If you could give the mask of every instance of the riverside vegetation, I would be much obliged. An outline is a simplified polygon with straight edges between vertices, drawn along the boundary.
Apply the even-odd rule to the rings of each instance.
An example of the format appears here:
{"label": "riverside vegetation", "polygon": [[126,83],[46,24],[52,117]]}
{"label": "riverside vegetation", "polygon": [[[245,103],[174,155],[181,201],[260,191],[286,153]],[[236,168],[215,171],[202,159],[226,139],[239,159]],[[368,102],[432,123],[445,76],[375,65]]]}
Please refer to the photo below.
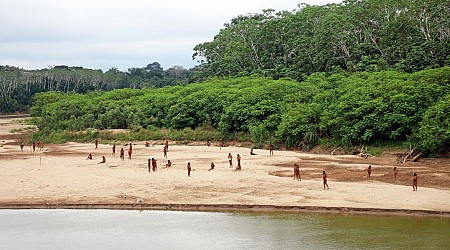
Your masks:
{"label": "riverside vegetation", "polygon": [[[40,128],[35,137],[65,137],[72,133],[72,139],[82,136],[88,140],[100,135],[90,131],[79,133],[75,131],[114,129],[130,129],[135,133],[134,137],[141,140],[161,139],[168,135],[161,132],[160,127],[178,131],[178,139],[219,140],[239,139],[246,140],[251,139],[256,146],[271,141],[288,148],[301,148],[308,149],[317,144],[320,139],[330,139],[344,145],[361,145],[374,144],[384,141],[407,141],[424,152],[435,155],[445,153],[450,143],[450,67],[437,68],[409,74],[392,71],[355,73],[351,74],[339,73],[328,75],[320,73],[310,75],[302,82],[286,79],[275,80],[262,77],[247,77],[223,79],[214,79],[185,86],[174,86],[156,89],[123,89],[104,92],[90,92],[85,94],[50,92],[36,94],[34,105],[30,110],[35,124]],[[104,134],[106,138],[112,134]]]}
{"label": "riverside vegetation", "polygon": [[[189,70],[176,66],[164,71],[156,61],[144,68],[131,68],[126,73],[113,68],[105,72],[77,67],[58,66],[51,69],[30,71],[6,67],[0,67],[0,112],[28,111],[30,103],[34,100],[31,114],[39,130],[31,140],[44,139],[51,141],[90,140],[96,137],[131,139],[159,139],[164,138],[206,140],[251,140],[257,148],[270,141],[281,147],[308,149],[316,145],[410,145],[430,156],[448,154],[450,144],[449,89],[450,43],[450,7],[447,1],[346,0],[339,4],[315,6],[301,4],[297,10],[276,12],[270,9],[254,14],[240,15],[224,25],[212,41],[201,43],[194,47],[193,58],[200,64]],[[131,129],[130,133],[118,134],[101,130],[118,128]]]}

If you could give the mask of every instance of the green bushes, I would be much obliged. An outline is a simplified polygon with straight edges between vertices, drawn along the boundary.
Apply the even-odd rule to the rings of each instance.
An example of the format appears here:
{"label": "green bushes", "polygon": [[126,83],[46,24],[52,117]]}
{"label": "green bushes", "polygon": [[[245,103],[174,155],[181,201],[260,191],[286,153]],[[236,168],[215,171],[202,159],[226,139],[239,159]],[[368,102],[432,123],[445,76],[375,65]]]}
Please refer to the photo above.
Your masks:
{"label": "green bushes", "polygon": [[437,155],[441,153],[449,152],[450,144],[450,93],[426,111],[422,121],[419,125],[419,127],[415,134],[414,134],[418,139],[422,150],[432,153],[433,155]]}
{"label": "green bushes", "polygon": [[[349,75],[338,73],[332,75],[314,74],[301,83],[288,79],[274,80],[258,77],[247,77],[231,79],[215,79],[202,83],[156,89],[132,90],[126,89],[107,92],[90,92],[84,95],[72,94],[42,93],[35,96],[37,106],[32,107],[33,119],[41,131],[51,134],[59,130],[82,131],[89,129],[130,129],[132,132],[122,135],[102,135],[109,139],[118,138],[125,140],[141,140],[170,138],[176,140],[252,140],[257,148],[271,140],[283,147],[310,149],[324,138],[329,138],[341,145],[364,145],[377,144],[383,141],[409,141],[416,147],[421,147],[425,152],[436,153],[448,150],[449,140],[448,108],[450,96],[450,67],[426,70],[412,74],[390,71],[367,73],[357,73]],[[71,136],[56,133],[51,136],[56,142]]]}

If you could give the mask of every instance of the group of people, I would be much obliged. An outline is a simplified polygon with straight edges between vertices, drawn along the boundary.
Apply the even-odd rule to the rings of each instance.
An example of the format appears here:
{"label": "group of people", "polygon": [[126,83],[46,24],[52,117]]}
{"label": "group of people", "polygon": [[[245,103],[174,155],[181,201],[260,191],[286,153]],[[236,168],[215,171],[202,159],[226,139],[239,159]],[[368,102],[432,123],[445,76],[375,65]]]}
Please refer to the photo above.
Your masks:
{"label": "group of people", "polygon": [[[106,163],[106,157],[104,156],[102,156],[102,161],[97,164],[101,164]],[[87,158],[89,160],[93,160],[93,157],[91,153],[90,153]]]}
{"label": "group of people", "polygon": [[[237,160],[237,165],[235,171],[240,171],[241,169],[241,158],[240,154],[237,154],[236,158]],[[234,167],[233,166],[233,157],[230,152],[227,157],[228,159],[230,168]]]}
{"label": "group of people", "polygon": [[[294,166],[294,180],[302,181],[301,180],[300,168],[299,164],[295,163]],[[327,181],[327,175],[325,171],[324,170],[322,174],[323,184],[323,189],[329,189],[329,187]]]}
{"label": "group of people", "polygon": [[[148,158],[148,172],[157,172],[157,160],[154,158]],[[300,167],[296,162],[294,165],[294,180],[301,181]],[[324,189],[329,189],[327,181],[327,175],[325,171],[323,171],[322,176]],[[237,161],[237,165],[235,171],[241,170],[241,157],[239,153],[236,156]],[[166,140],[163,150],[164,158],[167,158],[167,154],[169,146],[169,142]],[[413,178],[413,191],[417,191],[417,175],[418,174],[414,173]],[[128,159],[131,160],[133,150],[132,143],[127,144],[129,146],[128,153]],[[228,154],[229,167],[233,169],[233,157],[231,153]],[[372,167],[370,164],[367,169],[367,176],[370,180],[372,173]],[[393,167],[394,180],[396,181],[398,177],[398,171],[397,167]],[[192,169],[190,162],[189,161],[186,168],[189,177],[190,177]],[[120,151],[120,159],[124,161],[124,148],[122,147]],[[269,143],[269,155],[273,155],[273,145]],[[209,171],[214,170],[216,165],[212,161]],[[170,169],[172,163],[169,159],[165,167]],[[115,143],[112,148],[112,154],[114,157],[116,149]],[[106,159],[105,156],[102,156],[102,161],[98,164],[106,163]],[[95,149],[98,149],[98,138],[95,141]],[[33,152],[35,149],[37,143],[33,142]],[[256,155],[253,151],[253,149],[250,150],[250,155]],[[88,159],[92,160],[92,154],[89,154]],[[23,151],[23,143],[21,143],[21,148]],[[150,143],[146,142],[146,147]],[[41,143],[37,141],[38,145]]]}
{"label": "group of people", "polygon": [[149,157],[148,162],[148,172],[151,172],[151,170],[154,172],[158,171],[157,170],[157,160],[155,158],[151,158],[151,160]]}
{"label": "group of people", "polygon": [[[129,145],[128,154],[128,159],[131,160],[132,152],[133,152],[132,143],[128,143],[130,144],[123,145],[125,146]],[[125,152],[123,146],[120,151],[120,159],[123,160],[125,159]],[[117,145],[113,144],[112,149],[112,156],[115,156],[116,154],[116,146]],[[97,138],[94,143],[95,146],[95,150],[99,150],[98,149],[99,140]],[[107,163],[106,162],[106,157],[104,156],[102,156],[102,161],[97,164]],[[88,160],[92,160],[93,158],[92,154],[90,153],[87,158]]]}
{"label": "group of people", "polygon": [[[413,191],[417,191],[417,173],[413,173],[413,179],[412,181]],[[394,167],[392,171],[394,176],[394,181],[397,181],[398,179],[398,171],[397,167]],[[369,164],[367,171],[368,175],[368,179],[372,178],[371,177],[372,170],[372,166],[370,165]]]}
{"label": "group of people", "polygon": [[[298,164],[296,162],[294,165],[294,180],[300,180],[301,182],[300,168]],[[418,183],[417,173],[413,173],[413,179],[412,181],[413,191],[417,191],[417,187]],[[324,170],[322,174],[323,184],[323,188],[325,189],[329,189],[329,187],[327,181],[327,175],[325,171]],[[398,171],[397,167],[394,167],[393,170],[394,180],[397,181],[398,177]],[[372,166],[370,164],[367,169],[368,177],[369,180],[371,177],[372,170]]]}
{"label": "group of people", "polygon": [[[31,148],[31,149],[33,153],[37,150],[35,149],[42,149],[42,145],[40,141],[33,141],[31,145],[30,144]],[[23,153],[23,151],[25,145],[22,140],[22,142],[20,144],[20,148]]]}

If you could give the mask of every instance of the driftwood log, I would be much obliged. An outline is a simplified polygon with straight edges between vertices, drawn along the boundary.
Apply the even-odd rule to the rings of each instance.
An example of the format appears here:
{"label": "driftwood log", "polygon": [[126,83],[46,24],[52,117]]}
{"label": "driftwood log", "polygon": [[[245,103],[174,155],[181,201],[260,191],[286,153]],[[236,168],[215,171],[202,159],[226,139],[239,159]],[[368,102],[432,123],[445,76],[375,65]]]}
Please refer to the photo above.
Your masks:
{"label": "driftwood log", "polygon": [[374,156],[367,152],[367,146],[364,150],[364,147],[361,147],[361,148],[354,151],[353,154],[366,159],[369,157],[370,157]]}
{"label": "driftwood log", "polygon": [[410,147],[410,150],[405,152],[401,154],[396,154],[398,158],[397,161],[397,163],[405,163],[408,161],[415,162],[424,154],[421,152],[419,152],[414,149]]}

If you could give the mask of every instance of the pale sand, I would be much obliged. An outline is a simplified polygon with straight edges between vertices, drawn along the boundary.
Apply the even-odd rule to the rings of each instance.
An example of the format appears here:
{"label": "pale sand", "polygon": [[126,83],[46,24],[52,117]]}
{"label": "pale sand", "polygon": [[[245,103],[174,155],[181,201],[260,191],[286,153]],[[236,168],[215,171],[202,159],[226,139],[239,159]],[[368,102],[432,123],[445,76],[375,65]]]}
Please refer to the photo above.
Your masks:
{"label": "pale sand", "polygon": [[[418,192],[413,192],[411,186],[397,185],[374,181],[350,182],[333,182],[333,176],[329,176],[329,190],[323,190],[320,167],[316,179],[295,181],[290,177],[279,177],[268,173],[281,169],[275,164],[286,163],[317,156],[317,155],[291,151],[275,151],[272,157],[267,150],[253,150],[258,155],[250,156],[248,148],[236,147],[196,146],[170,145],[168,156],[173,163],[170,169],[164,168],[167,161],[163,157],[163,144],[145,148],[144,142],[134,142],[132,161],[127,159],[127,146],[117,145],[116,156],[111,155],[111,145],[100,144],[98,150],[94,150],[94,144],[68,143],[61,145],[44,145],[43,149],[32,154],[28,145],[22,153],[17,145],[6,145],[4,141],[0,151],[0,207],[28,205],[63,204],[120,204],[125,205],[139,204],[188,204],[214,205],[235,204],[242,205],[305,206],[324,207],[438,211],[448,215],[450,211],[450,190],[419,187]],[[236,171],[228,166],[227,154],[232,153],[235,167],[238,152],[242,157],[242,171]],[[152,157],[158,159],[158,171],[149,173],[147,169],[147,159]],[[186,164],[190,160],[193,170],[190,177],[187,176]],[[125,149],[125,162],[118,159],[121,146]],[[345,158],[351,158],[357,156],[328,156],[330,161]],[[107,164],[99,164],[102,155],[106,156]],[[86,160],[88,153],[93,153],[94,160]],[[216,166],[214,170],[208,171],[212,160]]]}

